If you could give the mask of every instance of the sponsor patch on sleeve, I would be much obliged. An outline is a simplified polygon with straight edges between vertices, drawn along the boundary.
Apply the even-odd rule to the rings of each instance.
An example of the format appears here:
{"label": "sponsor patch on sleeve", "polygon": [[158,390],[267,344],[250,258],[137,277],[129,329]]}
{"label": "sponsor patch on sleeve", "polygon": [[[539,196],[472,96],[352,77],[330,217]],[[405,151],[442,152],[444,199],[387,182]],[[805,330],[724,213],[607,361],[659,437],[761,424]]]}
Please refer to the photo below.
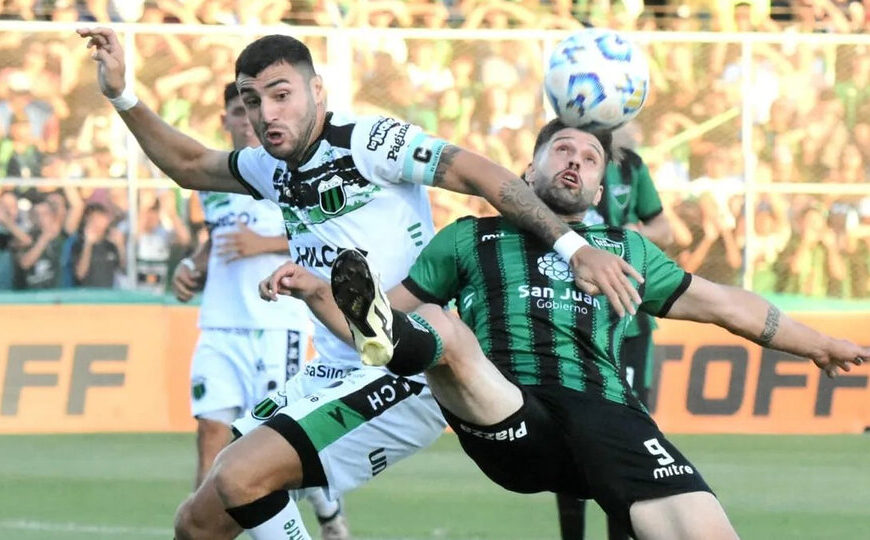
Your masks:
{"label": "sponsor patch on sleeve", "polygon": [[447,141],[420,132],[414,137],[405,153],[402,170],[402,180],[425,185],[432,185],[438,163],[444,147],[448,145]]}

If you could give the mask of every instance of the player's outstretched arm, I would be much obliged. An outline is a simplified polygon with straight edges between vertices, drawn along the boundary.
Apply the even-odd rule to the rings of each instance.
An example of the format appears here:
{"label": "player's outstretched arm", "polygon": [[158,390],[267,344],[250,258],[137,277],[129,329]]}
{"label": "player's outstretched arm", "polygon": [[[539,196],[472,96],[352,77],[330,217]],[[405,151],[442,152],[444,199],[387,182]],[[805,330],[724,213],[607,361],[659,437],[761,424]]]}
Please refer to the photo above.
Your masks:
{"label": "player's outstretched arm", "polygon": [[847,340],[834,338],[817,331],[793,319],[759,296],[743,289],[717,284],[693,275],[691,284],[675,302],[665,317],[715,324],[762,346],[809,358],[830,376],[835,375],[838,369],[850,371],[850,364],[860,365],[870,358],[870,348],[859,346]]}
{"label": "player's outstretched arm", "polygon": [[181,186],[190,189],[246,193],[245,189],[232,175],[229,168],[227,152],[210,149],[172,127],[135,97],[131,89],[125,88],[125,72],[124,53],[117,36],[113,30],[99,27],[91,29],[78,29],[77,33],[88,40],[87,46],[94,49],[92,57],[98,64],[98,78],[102,93],[110,100],[149,158],[168,176]]}
{"label": "player's outstretched arm", "polygon": [[623,259],[606,251],[592,248],[537,197],[532,189],[520,178],[505,168],[480,155],[448,144],[442,152],[434,174],[433,185],[456,192],[482,196],[507,218],[518,226],[531,232],[554,247],[572,266],[577,284],[581,289],[590,294],[605,294],[620,317],[627,311],[633,314],[641,299],[629,276],[642,283],[643,277]]}

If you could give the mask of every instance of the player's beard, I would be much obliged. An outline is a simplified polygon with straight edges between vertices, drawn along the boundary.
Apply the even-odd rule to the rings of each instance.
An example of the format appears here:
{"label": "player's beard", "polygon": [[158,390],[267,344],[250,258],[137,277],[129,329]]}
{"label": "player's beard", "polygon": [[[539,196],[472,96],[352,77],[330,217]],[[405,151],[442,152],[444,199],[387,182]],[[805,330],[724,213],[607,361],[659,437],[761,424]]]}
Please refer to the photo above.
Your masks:
{"label": "player's beard", "polygon": [[547,181],[538,176],[533,184],[536,195],[556,214],[566,216],[571,216],[584,213],[592,204],[593,195],[586,193],[585,184],[581,179],[580,194],[579,198],[576,193],[565,188],[559,187],[561,170]]}

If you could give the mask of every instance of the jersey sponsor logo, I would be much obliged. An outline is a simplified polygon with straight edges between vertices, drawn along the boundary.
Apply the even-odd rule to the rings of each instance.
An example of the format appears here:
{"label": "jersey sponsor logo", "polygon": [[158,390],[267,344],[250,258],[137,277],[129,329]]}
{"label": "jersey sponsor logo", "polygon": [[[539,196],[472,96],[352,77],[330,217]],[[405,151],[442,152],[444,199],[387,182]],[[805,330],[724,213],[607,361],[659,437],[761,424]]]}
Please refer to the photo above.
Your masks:
{"label": "jersey sponsor logo", "polygon": [[386,138],[389,131],[400,124],[399,122],[391,118],[380,118],[373,126],[370,131],[366,148],[371,151],[375,151],[386,142]]}
{"label": "jersey sponsor logo", "polygon": [[610,252],[620,257],[624,257],[624,244],[607,238],[594,236],[592,240],[596,247]]}
{"label": "jersey sponsor logo", "polygon": [[215,221],[207,222],[206,226],[210,232],[216,229],[230,227],[235,227],[237,224],[252,225],[257,223],[257,217],[247,212],[241,212],[237,214],[236,212],[229,212],[218,217]]}
{"label": "jersey sponsor logo", "polygon": [[372,468],[372,476],[375,476],[387,468],[387,458],[384,448],[379,448],[369,453],[368,458]]}
{"label": "jersey sponsor logo", "polygon": [[334,175],[331,179],[319,182],[317,188],[319,205],[324,214],[331,215],[337,214],[345,208],[347,199],[342,178]]}
{"label": "jersey sponsor logo", "polygon": [[537,269],[543,275],[554,281],[573,282],[574,276],[569,264],[558,254],[554,252],[548,252],[537,259]]}
{"label": "jersey sponsor logo", "polygon": [[505,237],[504,232],[499,232],[497,233],[490,233],[481,235],[480,240],[481,243],[494,240],[500,239]]}
{"label": "jersey sponsor logo", "polygon": [[202,376],[195,376],[191,382],[191,386],[192,396],[194,400],[200,400],[205,396],[206,392],[206,378]]}
{"label": "jersey sponsor logo", "polygon": [[557,297],[556,290],[550,287],[542,287],[525,285],[521,285],[517,288],[520,298],[535,298],[534,305],[540,309],[555,309],[566,310],[585,315],[589,314],[589,307],[596,309],[600,309],[600,304],[597,298],[578,290],[571,288],[565,288]]}
{"label": "jersey sponsor logo", "polygon": [[316,365],[309,365],[311,364],[305,366],[304,371],[305,375],[311,377],[333,379],[340,379],[355,371],[358,368],[338,368],[320,364]]}
{"label": "jersey sponsor logo", "polygon": [[687,465],[679,465],[673,464],[669,466],[656,468],[653,472],[653,478],[657,479],[688,474],[694,474],[694,471],[692,467]]}
{"label": "jersey sponsor logo", "polygon": [[[293,245],[296,251],[296,256],[294,263],[304,267],[313,267],[320,268],[325,267],[332,268],[335,258],[338,254],[347,249],[342,247],[334,248],[328,245],[324,245],[319,247],[313,246],[305,246]],[[368,252],[359,248],[352,248],[361,252],[364,256],[368,256]]]}
{"label": "jersey sponsor logo", "polygon": [[488,431],[484,429],[471,427],[460,422],[459,425],[460,430],[471,435],[487,440],[496,441],[513,441],[527,436],[528,432],[525,421],[521,421],[517,427],[509,427],[506,429],[494,431]]}
{"label": "jersey sponsor logo", "polygon": [[[405,123],[399,129],[396,133],[387,155],[387,159],[394,161],[397,161],[399,153],[404,145],[406,144],[406,136],[411,124]],[[416,159],[416,153],[414,155]]]}
{"label": "jersey sponsor logo", "polygon": [[266,420],[270,418],[282,407],[286,406],[287,402],[287,398],[285,392],[279,391],[271,394],[255,405],[251,411],[252,416],[256,419],[261,420]]}

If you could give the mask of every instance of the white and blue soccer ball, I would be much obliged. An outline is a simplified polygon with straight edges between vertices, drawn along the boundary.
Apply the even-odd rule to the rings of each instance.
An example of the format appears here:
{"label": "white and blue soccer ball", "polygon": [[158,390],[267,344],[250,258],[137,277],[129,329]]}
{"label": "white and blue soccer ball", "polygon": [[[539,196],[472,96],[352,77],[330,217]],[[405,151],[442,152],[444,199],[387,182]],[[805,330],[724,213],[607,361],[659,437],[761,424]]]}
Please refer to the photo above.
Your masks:
{"label": "white and blue soccer ball", "polygon": [[640,112],[647,98],[650,79],[648,61],[643,51],[617,31],[601,28],[586,28],[571,35],[560,42],[552,52],[545,76],[545,92],[557,116],[568,126],[592,129],[614,129],[628,122]]}

